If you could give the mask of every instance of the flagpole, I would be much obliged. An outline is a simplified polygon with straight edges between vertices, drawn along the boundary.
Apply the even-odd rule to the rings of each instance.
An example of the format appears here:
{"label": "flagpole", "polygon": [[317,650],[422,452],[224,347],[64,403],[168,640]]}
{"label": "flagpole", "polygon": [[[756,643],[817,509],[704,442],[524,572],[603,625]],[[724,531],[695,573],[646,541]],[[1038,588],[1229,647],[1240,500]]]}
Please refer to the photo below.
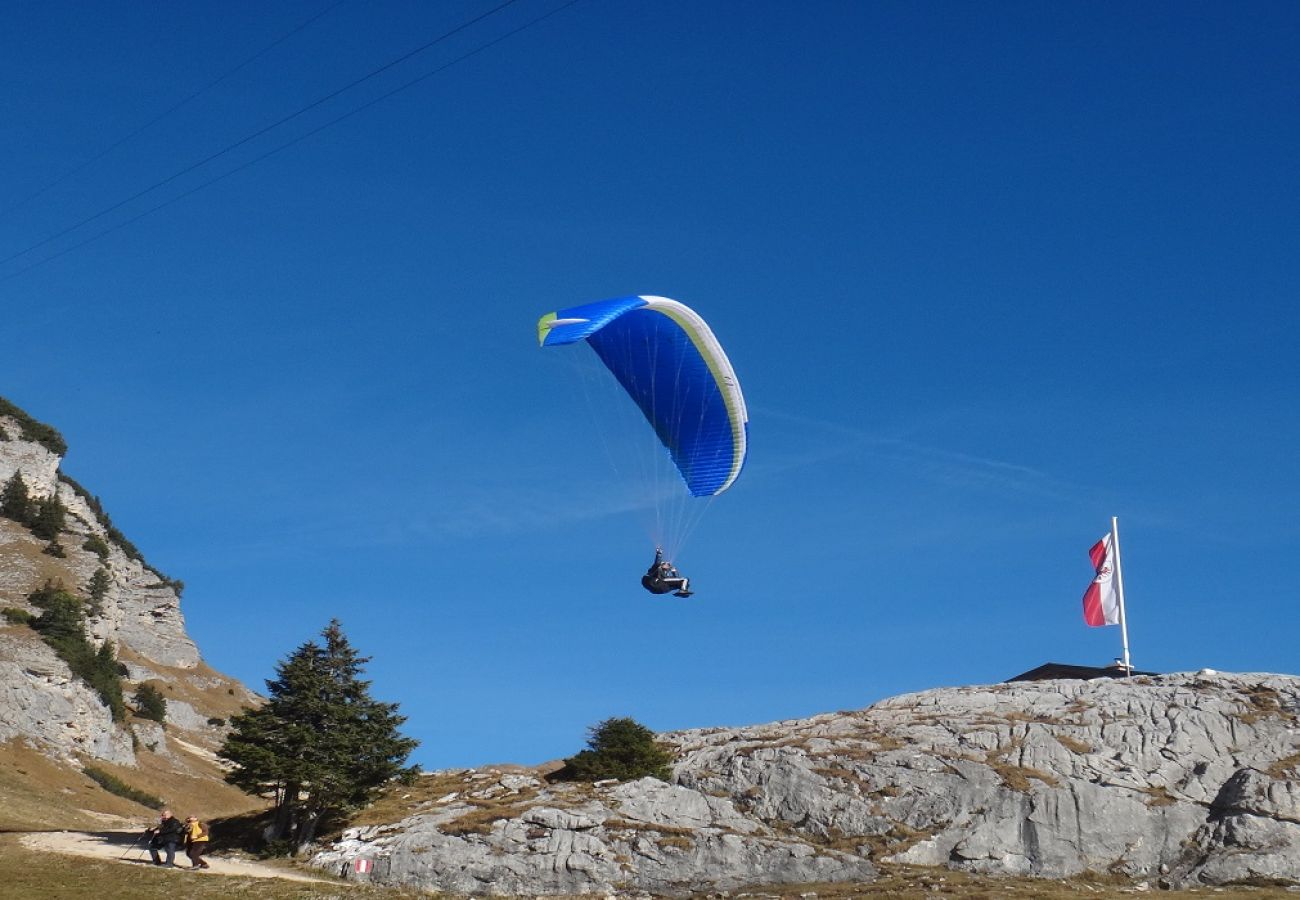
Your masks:
{"label": "flagpole", "polygon": [[1119,622],[1121,629],[1123,653],[1122,663],[1126,676],[1131,674],[1132,670],[1126,620],[1125,605],[1120,552],[1117,517],[1112,517],[1112,524],[1111,535],[1114,552],[1115,577],[1117,592],[1119,616]]}

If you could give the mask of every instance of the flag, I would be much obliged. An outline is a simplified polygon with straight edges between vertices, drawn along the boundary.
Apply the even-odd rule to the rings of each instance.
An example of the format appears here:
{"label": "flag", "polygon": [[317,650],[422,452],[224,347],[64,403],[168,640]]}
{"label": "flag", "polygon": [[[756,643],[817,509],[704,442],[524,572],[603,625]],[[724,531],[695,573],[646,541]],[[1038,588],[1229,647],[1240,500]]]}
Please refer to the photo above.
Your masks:
{"label": "flag", "polygon": [[1119,602],[1114,573],[1112,535],[1108,533],[1090,549],[1089,554],[1096,573],[1094,580],[1088,587],[1083,597],[1083,610],[1086,623],[1091,626],[1115,625],[1120,623]]}

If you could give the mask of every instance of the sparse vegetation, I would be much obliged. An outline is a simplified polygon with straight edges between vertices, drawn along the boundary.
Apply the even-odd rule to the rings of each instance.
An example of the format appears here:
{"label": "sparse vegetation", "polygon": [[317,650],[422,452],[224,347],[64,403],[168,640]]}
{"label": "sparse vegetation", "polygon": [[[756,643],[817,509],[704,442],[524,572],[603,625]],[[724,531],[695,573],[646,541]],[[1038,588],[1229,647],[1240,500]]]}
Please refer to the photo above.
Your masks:
{"label": "sparse vegetation", "polygon": [[1036,780],[1051,787],[1057,786],[1060,782],[1054,775],[1040,770],[1011,763],[1008,757],[1022,745],[1017,741],[1010,746],[987,752],[985,763],[997,773],[1004,786],[1017,792],[1028,793],[1032,788],[1031,781]]}
{"label": "sparse vegetation", "polygon": [[1292,723],[1297,721],[1297,715],[1283,706],[1279,692],[1275,689],[1264,685],[1254,685],[1248,690],[1242,691],[1243,697],[1247,704],[1247,708],[1239,717],[1244,724],[1252,725],[1267,717],[1276,717]]}
{"label": "sparse vegetation", "polygon": [[73,673],[94,689],[111,712],[114,721],[122,721],[127,717],[117,659],[112,645],[106,642],[97,649],[86,638],[83,607],[81,601],[57,584],[48,583],[30,596],[27,600],[43,612],[29,624],[69,667]]}
{"label": "sparse vegetation", "polygon": [[[57,477],[86,503],[98,522],[104,529],[109,541],[119,547],[127,557],[138,562],[159,578],[162,584],[172,588],[180,596],[184,589],[183,581],[170,578],[148,563],[142,554],[112,522],[98,497],[91,494],[75,480],[60,471]],[[106,558],[106,553],[101,555],[101,559]]]}
{"label": "sparse vegetation", "polygon": [[1265,771],[1268,775],[1276,779],[1295,779],[1300,770],[1300,751],[1275,762]]}
{"label": "sparse vegetation", "polygon": [[122,781],[112,774],[92,766],[85,766],[82,771],[94,781],[109,792],[147,807],[156,809],[164,805],[161,799],[133,787]]}
{"label": "sparse vegetation", "polygon": [[61,434],[55,429],[34,419],[30,415],[7,399],[0,397],[0,415],[13,419],[20,427],[22,440],[38,443],[56,455],[63,456],[67,451],[67,445]]}
{"label": "sparse vegetation", "polygon": [[592,781],[610,778],[629,780],[650,776],[666,781],[671,778],[672,756],[664,746],[656,742],[654,732],[632,719],[624,717],[607,719],[589,729],[588,748],[567,759],[563,768],[551,776],[553,780]]}

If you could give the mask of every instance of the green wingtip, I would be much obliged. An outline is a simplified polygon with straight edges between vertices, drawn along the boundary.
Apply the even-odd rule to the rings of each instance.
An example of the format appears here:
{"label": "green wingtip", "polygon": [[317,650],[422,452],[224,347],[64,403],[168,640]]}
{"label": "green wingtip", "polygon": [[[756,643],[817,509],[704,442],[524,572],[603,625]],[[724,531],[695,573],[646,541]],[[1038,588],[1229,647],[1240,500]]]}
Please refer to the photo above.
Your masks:
{"label": "green wingtip", "polygon": [[557,319],[557,312],[551,312],[541,317],[538,322],[537,327],[539,346],[544,345],[545,339],[550,330],[552,323]]}

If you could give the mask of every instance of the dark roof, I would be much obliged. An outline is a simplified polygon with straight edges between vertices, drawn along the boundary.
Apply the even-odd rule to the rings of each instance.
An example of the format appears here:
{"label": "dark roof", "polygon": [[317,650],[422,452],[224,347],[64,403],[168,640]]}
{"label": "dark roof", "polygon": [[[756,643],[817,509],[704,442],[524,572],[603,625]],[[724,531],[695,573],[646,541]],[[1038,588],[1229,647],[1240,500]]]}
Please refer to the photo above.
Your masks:
{"label": "dark roof", "polygon": [[1155,675],[1159,673],[1133,670],[1128,674],[1120,664],[1103,667],[1097,667],[1049,662],[1028,671],[1007,679],[1008,682],[1046,680],[1053,679],[1069,679],[1088,680],[1098,678],[1116,678],[1123,677],[1127,674],[1135,675]]}

